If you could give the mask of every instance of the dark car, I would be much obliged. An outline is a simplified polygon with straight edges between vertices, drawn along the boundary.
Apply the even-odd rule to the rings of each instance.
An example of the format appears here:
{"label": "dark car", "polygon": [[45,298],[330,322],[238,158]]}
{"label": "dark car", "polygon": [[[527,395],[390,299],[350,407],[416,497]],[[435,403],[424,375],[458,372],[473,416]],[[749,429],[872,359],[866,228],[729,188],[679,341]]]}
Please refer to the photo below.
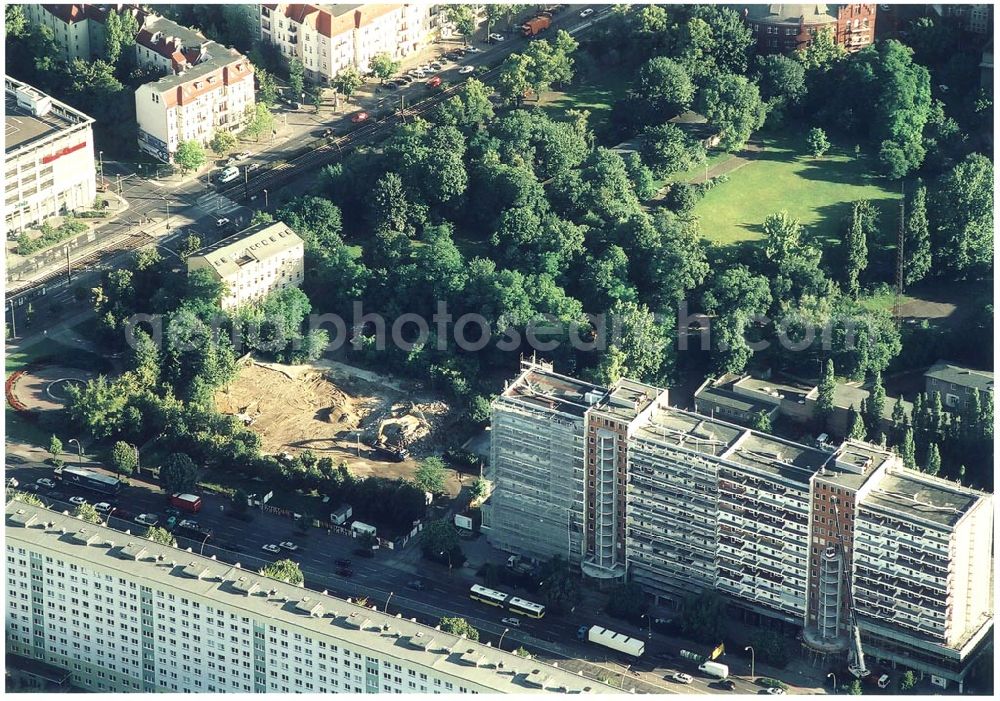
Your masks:
{"label": "dark car", "polygon": [[347,559],[337,559],[334,564],[339,568],[349,568],[352,564],[351,560]]}
{"label": "dark car", "polygon": [[336,574],[342,577],[349,578],[353,576],[353,571],[350,569],[343,568],[337,570]]}
{"label": "dark car", "polygon": [[416,579],[408,582],[407,586],[412,589],[419,591],[422,591],[426,588],[422,580]]}
{"label": "dark car", "polygon": [[115,508],[111,515],[116,518],[124,520],[132,520],[132,513],[120,508]]}
{"label": "dark car", "polygon": [[398,83],[394,82],[390,82],[385,85],[385,88],[391,91],[396,90],[398,90],[400,86]]}
{"label": "dark car", "polygon": [[711,683],[707,686],[714,688],[727,691],[733,691],[736,689],[736,685],[734,681],[730,679],[726,679]]}

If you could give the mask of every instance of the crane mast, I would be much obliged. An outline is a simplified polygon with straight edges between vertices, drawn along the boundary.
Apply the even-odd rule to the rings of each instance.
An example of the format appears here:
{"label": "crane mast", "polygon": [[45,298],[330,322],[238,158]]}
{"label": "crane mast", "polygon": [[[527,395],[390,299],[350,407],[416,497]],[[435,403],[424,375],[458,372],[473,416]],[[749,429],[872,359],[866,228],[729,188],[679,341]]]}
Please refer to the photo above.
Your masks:
{"label": "crane mast", "polygon": [[848,668],[852,675],[860,679],[870,675],[870,670],[866,669],[859,627],[857,623],[852,587],[852,575],[851,568],[847,566],[847,550],[840,522],[840,512],[838,506],[838,500],[835,496],[830,499],[834,510],[835,521],[841,552],[844,558],[844,566],[847,598],[851,629],[851,648]]}

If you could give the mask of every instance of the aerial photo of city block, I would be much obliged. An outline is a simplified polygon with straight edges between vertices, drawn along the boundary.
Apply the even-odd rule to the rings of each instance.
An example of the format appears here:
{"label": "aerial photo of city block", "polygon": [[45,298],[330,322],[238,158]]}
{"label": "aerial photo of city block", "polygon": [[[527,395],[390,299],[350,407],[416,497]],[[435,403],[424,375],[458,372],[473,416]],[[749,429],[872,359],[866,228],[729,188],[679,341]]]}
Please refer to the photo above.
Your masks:
{"label": "aerial photo of city block", "polygon": [[5,4],[5,689],[8,693],[551,694],[992,696],[994,689],[993,4],[220,4]]}

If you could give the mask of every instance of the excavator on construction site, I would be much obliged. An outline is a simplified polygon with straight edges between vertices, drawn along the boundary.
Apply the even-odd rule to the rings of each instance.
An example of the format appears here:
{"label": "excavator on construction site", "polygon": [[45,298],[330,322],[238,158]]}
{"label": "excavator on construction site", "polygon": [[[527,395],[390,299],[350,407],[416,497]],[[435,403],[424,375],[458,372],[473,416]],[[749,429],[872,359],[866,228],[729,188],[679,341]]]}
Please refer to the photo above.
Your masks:
{"label": "excavator on construction site", "polygon": [[870,675],[870,671],[866,667],[859,629],[855,610],[852,586],[852,568],[848,567],[848,553],[841,525],[838,500],[835,496],[831,498],[841,553],[844,558],[844,572],[851,629],[851,647],[849,651],[848,670],[855,678],[862,679]]}

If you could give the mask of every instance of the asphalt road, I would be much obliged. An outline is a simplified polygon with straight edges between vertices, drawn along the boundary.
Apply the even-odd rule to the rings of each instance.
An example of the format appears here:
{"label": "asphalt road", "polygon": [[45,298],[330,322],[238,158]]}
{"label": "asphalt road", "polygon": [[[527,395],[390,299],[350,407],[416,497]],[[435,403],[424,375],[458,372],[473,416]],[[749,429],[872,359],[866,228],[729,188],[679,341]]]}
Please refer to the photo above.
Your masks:
{"label": "asphalt road", "polygon": [[[559,616],[550,614],[537,621],[521,616],[518,628],[501,623],[510,613],[468,599],[468,587],[477,580],[469,568],[450,568],[420,559],[413,546],[399,553],[383,550],[370,559],[356,552],[354,539],[312,528],[306,536],[294,529],[289,519],[250,509],[253,520],[248,523],[226,514],[232,508],[227,497],[203,493],[203,509],[192,517],[213,534],[205,543],[178,537],[179,547],[256,570],[273,561],[288,558],[300,563],[308,587],[351,599],[363,596],[380,609],[410,617],[434,626],[442,615],[463,616],[480,631],[483,640],[496,645],[502,634],[504,649],[510,650],[522,645],[541,659],[593,676],[597,673],[616,675],[612,683],[641,692],[698,694],[730,692],[710,686],[715,682],[699,673],[694,664],[676,657],[678,650],[695,644],[603,617],[596,609]],[[647,652],[639,662],[592,644],[577,642],[576,635],[580,625],[601,625],[647,641]],[[145,512],[161,515],[168,504],[166,494],[154,483],[132,478],[132,486],[124,488],[115,502],[133,517]],[[7,477],[16,477],[22,488],[42,477],[53,477],[53,468],[43,463],[8,456]],[[40,489],[38,494],[55,509],[72,511],[68,498],[79,495],[91,503],[110,499],[69,484],[59,484],[55,490]],[[747,661],[727,654],[737,693],[758,694],[762,689],[748,678]],[[141,535],[146,526],[112,516],[109,527]],[[288,540],[299,546],[298,552],[264,553],[262,546]],[[349,558],[353,575],[348,578],[337,576],[335,561]],[[667,678],[676,671],[685,671],[694,677],[692,684],[679,684]],[[532,593],[504,586],[504,590],[531,600]],[[409,586],[417,579],[424,587],[419,591]]]}

